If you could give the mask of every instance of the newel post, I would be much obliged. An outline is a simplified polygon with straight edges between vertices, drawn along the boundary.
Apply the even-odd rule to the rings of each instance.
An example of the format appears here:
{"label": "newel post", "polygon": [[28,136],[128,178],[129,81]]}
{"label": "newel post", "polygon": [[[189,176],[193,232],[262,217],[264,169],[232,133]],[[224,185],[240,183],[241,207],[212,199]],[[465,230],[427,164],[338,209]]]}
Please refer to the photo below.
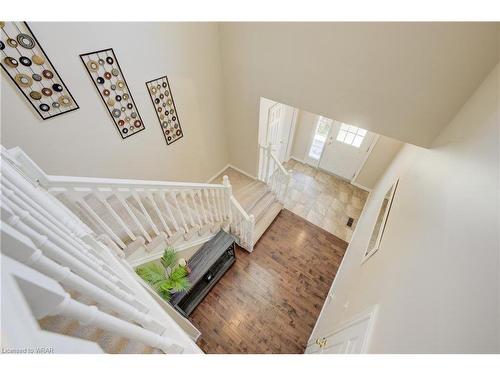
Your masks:
{"label": "newel post", "polygon": [[225,188],[225,204],[227,208],[228,218],[229,224],[233,223],[232,222],[231,198],[232,194],[232,186],[227,175],[223,175],[223,184]]}

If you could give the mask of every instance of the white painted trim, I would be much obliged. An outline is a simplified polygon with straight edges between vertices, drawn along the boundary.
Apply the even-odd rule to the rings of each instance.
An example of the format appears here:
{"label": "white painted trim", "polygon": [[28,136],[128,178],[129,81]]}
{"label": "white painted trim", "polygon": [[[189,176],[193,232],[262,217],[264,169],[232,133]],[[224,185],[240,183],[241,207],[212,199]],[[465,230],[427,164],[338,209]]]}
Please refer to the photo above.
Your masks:
{"label": "white painted trim", "polygon": [[[391,186],[392,190],[384,216],[382,222],[380,231],[377,235],[377,239],[374,247],[370,250],[366,249],[365,253],[360,263],[363,264],[374,254],[380,249],[382,237],[386,227],[390,211],[391,210],[395,195],[399,181],[398,178],[395,183]],[[375,220],[370,236],[370,238],[376,224],[376,220]],[[382,206],[383,200],[382,201],[379,210]],[[377,218],[379,212],[377,210]],[[385,194],[384,197],[385,200]],[[369,242],[368,245],[369,247]]]}
{"label": "white painted trim", "polygon": [[[148,254],[148,256],[143,257],[131,260],[127,260],[131,267],[136,267],[141,265],[158,259],[162,257],[165,249],[160,247],[160,250],[157,250]],[[177,253],[188,249],[195,246],[200,245],[212,239],[216,234],[211,233],[197,239],[198,240],[183,243],[180,245],[170,246],[166,245],[165,247],[173,247]]]}
{"label": "white painted trim", "polygon": [[378,305],[374,305],[360,313],[353,315],[349,320],[345,321],[339,325],[337,329],[325,336],[327,338],[333,336],[346,329],[364,320],[368,319],[369,323],[366,332],[366,336],[361,349],[360,354],[366,354],[371,343],[371,340],[376,318],[377,319]]}
{"label": "white painted trim", "polygon": [[290,156],[290,159],[292,159],[303,164],[306,164],[305,161],[299,158],[294,156]]}
{"label": "white painted trim", "polygon": [[352,179],[351,178],[351,183],[356,180],[358,176],[365,164],[369,156],[374,148],[380,137],[378,134],[371,132],[376,135],[374,137],[374,138],[365,155],[363,160]]}
{"label": "white painted trim", "polygon": [[228,163],[219,171],[206,181],[206,183],[211,183],[228,168],[230,167],[230,164]]}
{"label": "white painted trim", "polygon": [[223,167],[225,168],[223,168],[207,181],[207,183],[212,183],[212,181],[220,175],[226,170],[229,168],[233,169],[238,172],[252,179],[256,180],[258,178],[251,174],[237,167],[232,164],[228,163],[228,164]]}
{"label": "white painted trim", "polygon": [[373,190],[369,188],[358,183],[351,181],[351,185],[355,186],[365,191],[370,192]]}
{"label": "white painted trim", "polygon": [[256,180],[257,178],[257,177],[237,167],[232,164],[229,164],[229,167],[243,174],[252,179]]}
{"label": "white painted trim", "polygon": [[291,125],[289,131],[287,143],[287,149],[285,155],[285,159],[286,161],[290,159],[293,146],[293,142],[294,140],[297,121],[299,111],[300,110],[294,107],[293,108],[293,112],[291,121]]}

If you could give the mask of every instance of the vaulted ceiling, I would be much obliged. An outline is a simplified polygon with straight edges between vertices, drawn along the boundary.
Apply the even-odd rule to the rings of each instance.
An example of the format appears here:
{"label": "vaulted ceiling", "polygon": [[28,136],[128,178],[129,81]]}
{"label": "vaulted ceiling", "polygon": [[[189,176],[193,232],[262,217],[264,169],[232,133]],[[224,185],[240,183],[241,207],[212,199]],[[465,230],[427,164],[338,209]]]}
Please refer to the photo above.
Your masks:
{"label": "vaulted ceiling", "polygon": [[499,61],[499,23],[230,23],[221,24],[222,60],[228,110],[228,121],[242,139],[252,136],[249,127],[254,127],[255,98],[262,96],[349,123],[357,125],[400,140],[427,147],[453,117],[471,94]]}

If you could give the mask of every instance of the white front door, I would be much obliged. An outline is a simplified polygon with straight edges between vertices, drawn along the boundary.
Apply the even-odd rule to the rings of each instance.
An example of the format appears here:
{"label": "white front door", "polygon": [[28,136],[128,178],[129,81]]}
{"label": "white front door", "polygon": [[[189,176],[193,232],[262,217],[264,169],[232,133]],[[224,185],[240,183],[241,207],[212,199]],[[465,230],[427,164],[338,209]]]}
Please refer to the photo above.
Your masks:
{"label": "white front door", "polygon": [[368,346],[370,334],[374,323],[376,307],[371,309],[366,313],[359,315],[343,325],[332,333],[323,337],[319,337],[306,348],[305,354],[355,354],[366,353]]}
{"label": "white front door", "polygon": [[336,121],[333,121],[321,157],[319,164],[319,168],[351,181],[366,158],[367,153],[371,150],[372,144],[375,138],[375,134],[361,128]]}

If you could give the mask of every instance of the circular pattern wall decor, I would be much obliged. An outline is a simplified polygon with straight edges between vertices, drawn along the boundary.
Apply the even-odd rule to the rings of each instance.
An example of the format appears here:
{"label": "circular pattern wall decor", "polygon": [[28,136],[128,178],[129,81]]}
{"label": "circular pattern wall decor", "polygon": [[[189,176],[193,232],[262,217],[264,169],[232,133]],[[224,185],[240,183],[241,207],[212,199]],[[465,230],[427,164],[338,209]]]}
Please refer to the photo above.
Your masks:
{"label": "circular pattern wall decor", "polygon": [[[115,125],[121,137],[124,139],[136,134],[145,128],[136,106],[128,88],[125,78],[121,69],[117,58],[112,49],[107,49],[88,53],[81,54],[80,58],[93,82]],[[96,72],[94,66],[90,66],[90,61],[98,62],[99,68]],[[137,127],[131,122],[131,118],[139,121]]]}
{"label": "circular pattern wall decor", "polygon": [[51,89],[47,88],[42,88],[42,90],[41,91],[44,96],[50,96],[54,93],[53,92]]}
{"label": "circular pattern wall decor", "polygon": [[46,69],[42,71],[42,76],[46,78],[47,79],[52,79],[54,76],[53,72],[47,69]]}
{"label": "circular pattern wall decor", "polygon": [[22,56],[19,58],[19,62],[23,65],[28,67],[32,65],[32,62],[30,58],[29,60],[29,58],[25,56]]}
{"label": "circular pattern wall decor", "polygon": [[43,103],[39,105],[40,110],[44,111],[45,112],[49,111],[50,110],[50,106],[44,103]]}
{"label": "circular pattern wall decor", "polygon": [[162,133],[168,145],[183,137],[182,129],[180,127],[176,108],[174,102],[170,85],[166,76],[154,80],[146,82],[146,86],[152,102],[155,111],[157,115]]}
{"label": "circular pattern wall decor", "polygon": [[17,48],[18,44],[16,40],[11,38],[8,38],[6,42],[8,43],[6,44],[12,48]]}
{"label": "circular pattern wall decor", "polygon": [[29,93],[29,95],[32,99],[36,100],[40,100],[42,97],[41,93],[37,91],[33,91]]}
{"label": "circular pattern wall decor", "polygon": [[[2,34],[3,38],[0,42],[2,56],[0,64],[17,88],[19,94],[30,104],[43,121],[44,120],[78,109],[78,105],[65,85],[54,66],[39,43],[26,22],[8,21],[2,23]],[[70,104],[64,108],[59,108],[60,104],[52,105],[58,101],[53,96],[56,90],[51,86],[56,83],[59,94],[70,98]]]}
{"label": "circular pattern wall decor", "polygon": [[8,56],[4,58],[4,61],[6,65],[12,68],[16,68],[19,64],[17,60],[14,58]]}
{"label": "circular pattern wall decor", "polygon": [[45,63],[45,59],[41,56],[37,55],[33,55],[32,58],[33,63],[35,63],[37,65],[43,65]]}
{"label": "circular pattern wall decor", "polygon": [[19,33],[16,38],[18,43],[23,47],[27,49],[31,49],[35,47],[35,40],[30,36],[26,34],[22,33]]}
{"label": "circular pattern wall decor", "polygon": [[57,92],[61,92],[63,91],[63,87],[59,84],[53,84],[52,87],[53,90]]}
{"label": "circular pattern wall decor", "polygon": [[21,87],[26,88],[30,87],[33,83],[33,79],[29,76],[23,73],[18,73],[14,78],[15,82]]}
{"label": "circular pattern wall decor", "polygon": [[99,69],[99,65],[96,61],[92,60],[89,60],[86,65],[89,70],[93,72],[97,72]]}
{"label": "circular pattern wall decor", "polygon": [[72,103],[71,99],[70,97],[66,95],[63,95],[59,97],[58,102],[61,106],[66,107],[70,106]]}

